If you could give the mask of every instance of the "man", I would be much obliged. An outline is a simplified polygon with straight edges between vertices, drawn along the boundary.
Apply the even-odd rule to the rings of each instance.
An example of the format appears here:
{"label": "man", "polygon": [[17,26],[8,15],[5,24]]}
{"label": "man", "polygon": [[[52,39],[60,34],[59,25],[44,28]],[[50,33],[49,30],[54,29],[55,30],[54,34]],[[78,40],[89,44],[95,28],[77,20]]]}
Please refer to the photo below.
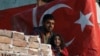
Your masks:
{"label": "man", "polygon": [[[45,12],[43,10],[44,10],[44,8],[40,6],[43,6],[50,2],[54,0],[37,0],[37,3],[36,6],[34,8],[27,10],[20,13],[15,14],[12,19],[12,30],[16,30],[16,31],[24,32],[25,34],[28,34],[28,35],[31,34],[34,27],[37,27],[35,26],[35,22],[37,22],[37,25],[39,23],[39,20],[40,20],[40,16],[38,17],[37,15],[41,15],[41,13]],[[37,17],[35,18],[37,21],[34,20],[34,17]],[[36,21],[34,22],[34,21]],[[45,9],[46,10],[46,9]]]}
{"label": "man", "polygon": [[33,34],[35,35],[39,35],[41,39],[42,43],[47,43],[48,44],[50,40],[50,39],[54,34],[54,32],[52,32],[54,28],[55,21],[53,15],[51,14],[48,14],[44,15],[42,23],[42,26],[34,28],[33,32],[34,30]]}

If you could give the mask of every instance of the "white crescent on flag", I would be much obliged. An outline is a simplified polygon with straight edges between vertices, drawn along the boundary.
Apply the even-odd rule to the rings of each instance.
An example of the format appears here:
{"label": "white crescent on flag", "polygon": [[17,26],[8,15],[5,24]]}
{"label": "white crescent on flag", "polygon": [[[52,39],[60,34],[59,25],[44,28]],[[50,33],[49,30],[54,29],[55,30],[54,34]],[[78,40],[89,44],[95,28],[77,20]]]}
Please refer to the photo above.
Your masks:
{"label": "white crescent on flag", "polygon": [[[56,10],[60,8],[66,7],[72,9],[71,7],[65,4],[57,4],[53,6],[52,7],[45,11],[41,17],[39,24],[40,27],[42,24],[41,24],[43,19],[42,19],[45,14],[51,14]],[[33,9],[33,23],[34,27],[37,27],[38,25],[37,26],[36,14],[37,7],[36,7],[34,8]]]}
{"label": "white crescent on flag", "polygon": [[34,7],[33,10],[33,26],[35,27],[39,26],[37,24],[36,16],[36,13],[37,7]]}
{"label": "white crescent on flag", "polygon": [[43,26],[42,25],[43,16],[46,14],[51,14],[55,11],[60,8],[66,7],[70,9],[73,9],[71,7],[65,4],[57,4],[53,6],[52,7],[45,11],[41,17],[39,24],[39,26]]}

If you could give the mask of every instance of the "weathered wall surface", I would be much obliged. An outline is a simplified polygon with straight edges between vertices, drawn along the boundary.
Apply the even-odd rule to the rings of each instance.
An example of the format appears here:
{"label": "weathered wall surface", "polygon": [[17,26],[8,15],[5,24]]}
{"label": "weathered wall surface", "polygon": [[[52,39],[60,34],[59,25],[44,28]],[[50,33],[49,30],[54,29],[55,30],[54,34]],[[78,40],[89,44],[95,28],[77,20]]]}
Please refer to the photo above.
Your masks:
{"label": "weathered wall surface", "polygon": [[21,6],[28,5],[36,3],[36,0],[0,0],[0,10],[8,9],[9,8],[20,7]]}

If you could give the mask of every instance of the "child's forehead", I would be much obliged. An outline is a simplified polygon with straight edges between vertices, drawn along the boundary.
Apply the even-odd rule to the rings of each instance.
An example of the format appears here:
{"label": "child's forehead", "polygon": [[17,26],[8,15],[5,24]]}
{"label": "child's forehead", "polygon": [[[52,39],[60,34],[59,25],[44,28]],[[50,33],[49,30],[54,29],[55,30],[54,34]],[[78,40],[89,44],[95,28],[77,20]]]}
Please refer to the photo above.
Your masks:
{"label": "child's forehead", "polygon": [[55,36],[55,39],[60,39],[60,36]]}

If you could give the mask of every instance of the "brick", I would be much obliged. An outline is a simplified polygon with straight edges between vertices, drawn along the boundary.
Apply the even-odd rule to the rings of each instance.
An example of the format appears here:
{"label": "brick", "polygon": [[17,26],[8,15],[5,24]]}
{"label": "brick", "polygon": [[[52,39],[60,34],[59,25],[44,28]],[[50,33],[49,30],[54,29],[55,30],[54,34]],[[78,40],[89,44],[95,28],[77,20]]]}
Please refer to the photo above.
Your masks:
{"label": "brick", "polygon": [[10,37],[11,39],[12,35],[12,31],[6,30],[4,30],[5,36]]}
{"label": "brick", "polygon": [[44,56],[52,56],[52,50],[50,50],[44,49],[46,50],[41,50],[41,51],[43,55]]}
{"label": "brick", "polygon": [[10,44],[11,42],[11,38],[9,38],[6,36],[0,36],[0,43]]}
{"label": "brick", "polygon": [[44,56],[48,56],[48,53],[50,52],[45,51],[41,51],[43,55]]}
{"label": "brick", "polygon": [[0,35],[2,36],[6,36],[11,38],[12,35],[12,31],[6,30],[0,30]]}
{"label": "brick", "polygon": [[0,50],[4,51],[8,51],[12,50],[9,46],[9,44],[4,44],[0,43]]}
{"label": "brick", "polygon": [[30,56],[26,54],[18,54],[20,55],[15,55],[18,56]]}
{"label": "brick", "polygon": [[4,30],[0,30],[0,35],[4,35],[4,33],[5,35]]}
{"label": "brick", "polygon": [[30,36],[29,42],[41,42],[40,39],[38,35],[34,36],[32,36],[34,35]]}
{"label": "brick", "polygon": [[13,39],[13,45],[19,47],[26,47],[27,46],[27,42],[25,40],[17,39]]}
{"label": "brick", "polygon": [[36,49],[40,47],[40,44],[36,42],[29,42],[29,48],[33,48]]}
{"label": "brick", "polygon": [[37,49],[29,49],[28,52],[28,54],[35,55],[39,55],[39,50]]}
{"label": "brick", "polygon": [[42,42],[41,47],[41,51],[43,55],[44,56],[52,56],[52,54],[51,45],[49,44],[43,44]]}
{"label": "brick", "polygon": [[0,56],[2,56],[2,53],[0,53]]}
{"label": "brick", "polygon": [[27,43],[28,41],[29,43],[30,35],[25,35],[25,39]]}
{"label": "brick", "polygon": [[13,38],[16,39],[20,39],[24,40],[25,39],[24,36],[25,38],[24,34],[25,33],[13,31]]}
{"label": "brick", "polygon": [[43,44],[42,42],[41,46],[41,50],[42,49],[46,50],[51,49],[51,45],[49,44]]}
{"label": "brick", "polygon": [[27,54],[27,52],[28,50],[24,48],[26,47],[18,47],[14,46],[13,49],[14,53],[23,53]]}

